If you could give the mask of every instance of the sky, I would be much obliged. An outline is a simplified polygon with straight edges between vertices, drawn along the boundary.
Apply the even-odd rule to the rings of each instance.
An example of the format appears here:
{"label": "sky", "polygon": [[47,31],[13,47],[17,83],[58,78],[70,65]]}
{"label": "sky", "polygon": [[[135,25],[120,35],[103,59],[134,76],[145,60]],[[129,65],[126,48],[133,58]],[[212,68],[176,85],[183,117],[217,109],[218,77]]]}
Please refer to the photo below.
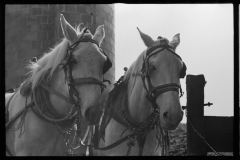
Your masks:
{"label": "sky", "polygon": [[[175,52],[180,55],[187,67],[187,71],[186,74],[196,75],[203,74],[207,82],[204,89],[205,93],[204,98],[205,96],[204,103],[210,102],[214,104],[211,107],[205,106],[204,111],[204,116],[233,116],[234,100],[233,79],[234,73],[233,66],[233,5],[229,4],[152,4],[119,4],[121,3],[115,4],[115,80],[118,80],[124,73],[123,68],[131,65],[146,48],[138,32],[137,27],[144,33],[152,37],[155,41],[159,35],[171,41],[174,36],[178,33],[180,33],[180,43]],[[182,88],[185,93],[183,97],[180,100],[182,106],[186,106],[186,77],[180,80]],[[185,114],[181,123],[186,123]]]}

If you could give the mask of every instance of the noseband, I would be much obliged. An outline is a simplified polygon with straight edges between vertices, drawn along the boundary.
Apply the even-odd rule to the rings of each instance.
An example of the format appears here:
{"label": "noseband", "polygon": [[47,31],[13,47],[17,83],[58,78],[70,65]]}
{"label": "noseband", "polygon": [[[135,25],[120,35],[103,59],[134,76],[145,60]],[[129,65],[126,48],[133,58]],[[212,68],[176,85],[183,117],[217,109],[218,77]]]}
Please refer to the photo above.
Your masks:
{"label": "noseband", "polygon": [[[80,78],[74,79],[72,75],[72,63],[77,63],[75,59],[73,59],[72,55],[74,50],[79,43],[82,42],[90,42],[96,44],[100,50],[107,58],[107,60],[104,65],[103,70],[103,74],[105,74],[109,69],[112,65],[112,64],[108,57],[105,53],[100,47],[97,41],[94,40],[90,38],[82,38],[84,34],[87,30],[87,28],[84,29],[82,36],[79,38],[80,39],[70,46],[69,45],[67,51],[66,49],[66,54],[64,60],[63,58],[60,64],[59,63],[60,67],[62,64],[62,68],[60,69],[64,69],[65,77],[69,87],[69,91],[70,101],[75,101],[74,96],[79,100],[76,101],[80,101],[79,96],[79,94],[76,88],[77,85],[91,84],[95,84],[100,86],[102,92],[105,90],[106,86],[104,83],[104,82],[108,82],[110,85],[110,81],[109,80],[105,80],[101,81],[93,77]],[[78,104],[78,102],[74,103],[77,104]]]}
{"label": "noseband", "polygon": [[[147,49],[146,53],[146,57],[144,58],[143,59],[142,69],[139,71],[142,73],[134,74],[132,75],[139,75],[141,76],[144,88],[147,93],[146,97],[152,104],[152,105],[155,109],[157,108],[156,101],[157,96],[163,93],[170,91],[175,91],[179,93],[179,89],[180,91],[180,97],[184,96],[183,95],[182,89],[180,84],[174,83],[170,83],[162,85],[155,87],[152,84],[150,80],[149,71],[149,65],[148,61],[151,56],[156,54],[166,49],[176,56],[182,61],[181,57],[177,54],[174,51],[176,50],[171,46],[166,43],[162,43],[159,45],[157,45]],[[180,74],[180,78],[184,78],[186,74],[186,67],[184,61],[183,63],[183,67]],[[163,48],[158,51],[152,54],[150,53],[159,48]],[[147,80],[147,84],[145,83],[145,79]],[[147,90],[147,85],[150,88],[148,89]],[[171,49],[175,50],[173,51]]]}

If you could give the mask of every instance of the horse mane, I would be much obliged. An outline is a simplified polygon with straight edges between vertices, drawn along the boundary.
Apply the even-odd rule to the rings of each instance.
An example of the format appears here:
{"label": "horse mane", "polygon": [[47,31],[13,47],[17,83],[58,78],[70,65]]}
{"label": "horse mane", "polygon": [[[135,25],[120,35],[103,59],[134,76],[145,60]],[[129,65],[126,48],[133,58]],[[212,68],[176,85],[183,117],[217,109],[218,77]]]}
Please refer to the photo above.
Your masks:
{"label": "horse mane", "polygon": [[[138,57],[130,66],[128,70],[126,72],[124,76],[123,81],[119,84],[115,85],[111,92],[109,94],[108,102],[109,104],[107,105],[110,105],[110,103],[114,103],[117,99],[120,93],[123,92],[127,92],[124,94],[128,94],[129,93],[128,88],[129,81],[133,81],[133,87],[135,84],[136,80],[136,76],[132,76],[133,72],[135,74],[139,72],[142,68],[143,61],[146,56],[147,49],[143,51]],[[156,40],[155,42],[154,40],[154,45],[159,43],[160,41],[161,40]]]}
{"label": "horse mane", "polygon": [[[124,76],[124,80],[123,78],[124,81],[129,81],[127,82],[131,81],[133,82],[133,86],[135,86],[137,76],[132,76],[133,72],[135,74],[139,72],[142,68],[143,60],[146,55],[146,50],[142,52],[136,60],[132,63],[130,67],[126,72]],[[133,91],[129,91],[128,89],[128,94],[132,92]]]}
{"label": "horse mane", "polygon": [[[121,82],[117,82],[114,84],[114,88],[110,91],[108,99],[108,103],[107,104],[106,109],[111,110],[109,111],[114,112],[114,110],[119,110],[121,107],[122,103],[125,103],[128,93],[128,86],[130,79],[131,81],[133,80],[135,85],[136,77],[131,78],[132,73],[136,73],[140,71],[142,67],[143,59],[143,58],[146,53],[146,51],[143,51],[136,60],[132,63],[130,67],[126,72],[124,76],[122,81]],[[116,106],[114,107],[109,107],[111,106]]]}
{"label": "horse mane", "polygon": [[[128,86],[132,73],[136,73],[140,71],[142,66],[143,58],[144,54],[145,56],[145,51],[139,55],[139,56],[131,65],[129,69],[128,69],[123,77],[123,80],[121,82],[117,82],[114,84],[114,88],[110,91],[108,99],[107,108],[108,109],[113,110],[117,108],[118,109],[120,108],[118,107],[114,107],[110,108],[111,105],[113,105],[118,102],[118,99],[121,94],[123,96],[128,94]],[[135,83],[135,81],[136,77],[135,77],[130,80],[134,80],[134,85]],[[121,101],[122,101],[121,97],[120,100]]]}
{"label": "horse mane", "polygon": [[143,60],[146,53],[146,50],[142,52],[139,56],[130,66],[130,67],[126,72],[124,78],[124,80],[129,79],[131,77],[132,73],[136,73],[140,71],[142,68]]}
{"label": "horse mane", "polygon": [[[40,84],[40,83],[43,79],[44,76],[48,82],[49,80],[50,82],[53,73],[58,66],[61,62],[65,55],[65,52],[69,44],[69,40],[65,39],[67,38],[62,38],[59,43],[55,44],[56,45],[52,48],[50,48],[48,52],[44,53],[42,57],[35,63],[30,61],[26,68],[30,69],[30,71],[26,74],[29,74],[29,82],[32,83],[32,90]],[[80,29],[75,27],[76,33],[77,31],[78,39],[83,33],[83,31],[85,28],[81,30]],[[93,36],[89,30],[82,36],[85,37],[92,38]]]}

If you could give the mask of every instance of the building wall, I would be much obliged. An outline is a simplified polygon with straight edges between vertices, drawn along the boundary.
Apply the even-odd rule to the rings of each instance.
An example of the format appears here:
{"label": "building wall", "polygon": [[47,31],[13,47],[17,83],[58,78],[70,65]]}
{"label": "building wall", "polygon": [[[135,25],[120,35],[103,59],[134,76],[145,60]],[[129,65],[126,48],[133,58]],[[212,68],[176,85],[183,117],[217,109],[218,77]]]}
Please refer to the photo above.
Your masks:
{"label": "building wall", "polygon": [[44,5],[6,5],[5,8],[5,50],[5,75],[6,89],[16,87],[26,78],[26,74],[28,71],[25,67],[28,60],[35,56],[39,57],[53,42],[53,31],[53,23],[52,6]]}
{"label": "building wall", "polygon": [[60,12],[64,15],[66,19],[73,27],[81,23],[88,27],[92,34],[94,34],[97,27],[100,25],[104,24],[105,28],[105,38],[101,46],[112,62],[114,66],[104,75],[105,79],[109,79],[112,83],[115,81],[115,47],[114,43],[115,37],[114,30],[115,26],[114,21],[114,5],[81,5],[76,5],[6,5],[5,8],[5,80],[5,89],[14,88],[18,87],[27,77],[26,73],[29,71],[25,68],[28,61],[33,57],[39,58],[51,47],[56,43],[60,41],[63,36],[60,25]]}
{"label": "building wall", "polygon": [[[114,31],[115,25],[115,21],[114,16],[115,18],[114,5],[112,4],[108,5],[95,5],[95,17],[93,18],[96,18],[95,23],[96,21],[96,26],[98,26],[104,24],[105,34],[106,34],[104,39],[103,42],[102,47],[110,59],[113,63],[113,65],[106,75],[105,78],[111,80],[112,83],[112,85],[115,80],[115,29]],[[109,87],[108,89],[110,89]]]}

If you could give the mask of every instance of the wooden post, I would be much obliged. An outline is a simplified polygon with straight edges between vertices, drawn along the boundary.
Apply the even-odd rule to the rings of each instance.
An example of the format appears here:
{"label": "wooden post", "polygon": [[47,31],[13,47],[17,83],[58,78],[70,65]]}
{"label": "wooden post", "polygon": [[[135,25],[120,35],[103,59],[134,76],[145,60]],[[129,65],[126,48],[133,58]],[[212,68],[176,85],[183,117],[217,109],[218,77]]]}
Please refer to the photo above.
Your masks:
{"label": "wooden post", "polygon": [[[188,155],[207,155],[205,142],[203,140],[195,131],[195,130],[202,135],[203,137],[205,136],[204,129],[204,87],[206,83],[205,80],[204,75],[187,75],[186,81],[187,99],[187,151]],[[194,131],[193,126],[195,129]]]}

